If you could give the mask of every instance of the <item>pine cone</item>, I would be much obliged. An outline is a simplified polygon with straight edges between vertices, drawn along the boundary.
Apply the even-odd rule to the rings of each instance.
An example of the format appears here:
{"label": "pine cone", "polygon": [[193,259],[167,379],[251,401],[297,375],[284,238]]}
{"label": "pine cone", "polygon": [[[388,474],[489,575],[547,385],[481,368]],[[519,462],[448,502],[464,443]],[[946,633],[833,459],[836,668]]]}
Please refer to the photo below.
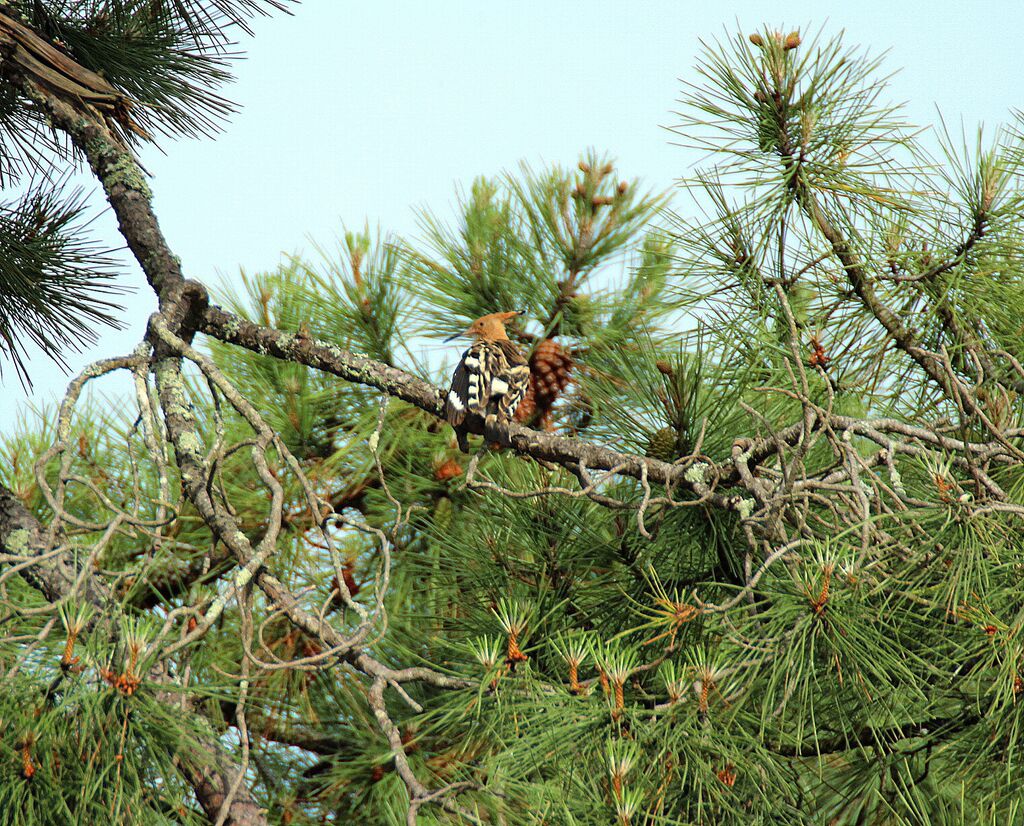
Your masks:
{"label": "pine cone", "polygon": [[677,433],[672,427],[664,427],[652,434],[649,439],[645,455],[668,463],[676,458]]}
{"label": "pine cone", "polygon": [[550,407],[569,383],[573,360],[568,352],[552,339],[547,339],[539,343],[530,359],[531,375],[536,387],[537,404],[541,407]]}
{"label": "pine cone", "polygon": [[530,358],[530,382],[526,395],[515,413],[516,420],[522,422],[529,421],[538,417],[543,429],[551,429],[551,410],[554,404],[570,382],[573,360],[568,351],[551,338],[540,341]]}

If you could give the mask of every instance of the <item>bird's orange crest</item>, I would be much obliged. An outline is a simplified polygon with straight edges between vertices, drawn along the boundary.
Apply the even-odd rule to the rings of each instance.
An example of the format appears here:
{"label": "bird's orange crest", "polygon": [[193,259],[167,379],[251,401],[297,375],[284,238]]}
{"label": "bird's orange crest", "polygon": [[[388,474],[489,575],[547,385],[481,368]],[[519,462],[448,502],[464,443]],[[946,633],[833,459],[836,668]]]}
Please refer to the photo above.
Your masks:
{"label": "bird's orange crest", "polygon": [[505,329],[505,322],[513,318],[523,315],[524,311],[511,311],[487,314],[477,319],[463,332],[457,335],[465,336],[473,339],[494,341],[508,339],[507,333]]}

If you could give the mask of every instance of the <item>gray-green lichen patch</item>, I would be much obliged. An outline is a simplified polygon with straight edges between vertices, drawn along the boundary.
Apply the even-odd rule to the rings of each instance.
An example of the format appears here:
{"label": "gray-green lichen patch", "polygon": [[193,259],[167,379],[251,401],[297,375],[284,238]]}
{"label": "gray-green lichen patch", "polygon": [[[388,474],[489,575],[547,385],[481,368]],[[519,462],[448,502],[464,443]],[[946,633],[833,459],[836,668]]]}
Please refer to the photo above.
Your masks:
{"label": "gray-green lichen patch", "polygon": [[701,484],[705,482],[705,474],[709,466],[707,463],[699,462],[688,468],[684,475],[684,479],[692,484]]}
{"label": "gray-green lichen patch", "polygon": [[122,154],[114,161],[107,165],[103,178],[104,186],[109,191],[115,184],[120,184],[129,189],[140,192],[147,200],[151,198],[152,194],[138,165],[126,154]]}
{"label": "gray-green lichen patch", "polygon": [[180,372],[174,368],[174,363],[165,360],[158,363],[156,367],[157,380],[162,392],[164,403],[165,415],[169,415],[190,416],[190,406],[185,393],[183,383],[183,378]]}
{"label": "gray-green lichen patch", "polygon": [[[85,144],[85,150],[87,155],[94,170],[98,168],[100,164],[108,155],[112,154],[112,147],[109,142],[102,138],[95,135],[86,139]],[[76,125],[80,133],[85,132],[89,122],[83,120]]]}
{"label": "gray-green lichen patch", "polygon": [[185,453],[195,456],[202,457],[202,443],[196,434],[191,431],[185,431],[178,437],[178,449]]}
{"label": "gray-green lichen patch", "polygon": [[247,568],[242,568],[235,574],[234,581],[235,587],[239,589],[244,588],[252,578],[255,573]]}
{"label": "gray-green lichen patch", "polygon": [[241,326],[239,320],[235,317],[229,317],[223,326],[225,334],[227,338],[235,338],[240,334]]}
{"label": "gray-green lichen patch", "polygon": [[9,534],[5,543],[6,548],[12,555],[27,555],[29,548],[30,532],[26,529],[15,529]]}
{"label": "gray-green lichen patch", "polygon": [[190,415],[190,408],[187,402],[178,394],[168,394],[167,400],[164,406],[166,416],[173,416],[186,417]]}

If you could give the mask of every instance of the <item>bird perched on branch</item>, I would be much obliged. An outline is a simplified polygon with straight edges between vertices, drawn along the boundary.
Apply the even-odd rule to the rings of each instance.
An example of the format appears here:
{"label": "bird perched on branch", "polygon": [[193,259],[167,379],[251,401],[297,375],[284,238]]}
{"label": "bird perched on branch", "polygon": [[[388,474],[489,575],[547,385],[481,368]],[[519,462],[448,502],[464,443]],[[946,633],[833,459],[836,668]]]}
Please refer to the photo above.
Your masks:
{"label": "bird perched on branch", "polygon": [[505,423],[510,422],[528,387],[530,372],[529,364],[518,346],[509,339],[505,327],[505,321],[523,314],[521,310],[488,314],[474,321],[467,330],[450,337],[447,342],[462,335],[476,340],[466,351],[454,372],[451,387],[446,400],[446,418],[455,430],[460,449],[464,452],[468,451],[467,432],[475,419],[483,419],[485,433],[498,422]]}

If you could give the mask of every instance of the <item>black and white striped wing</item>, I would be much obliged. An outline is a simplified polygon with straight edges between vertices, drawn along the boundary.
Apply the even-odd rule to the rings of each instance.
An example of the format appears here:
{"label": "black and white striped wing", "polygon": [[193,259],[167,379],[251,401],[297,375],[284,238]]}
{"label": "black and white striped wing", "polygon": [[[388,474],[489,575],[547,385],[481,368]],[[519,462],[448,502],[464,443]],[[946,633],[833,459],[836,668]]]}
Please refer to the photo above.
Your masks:
{"label": "black and white striped wing", "polygon": [[467,375],[466,406],[469,412],[485,416],[488,404],[493,393],[492,384],[495,371],[499,366],[495,362],[493,347],[489,342],[477,342],[466,351],[462,360]]}
{"label": "black and white striped wing", "polygon": [[457,366],[453,374],[450,390],[446,398],[446,417],[448,422],[453,425],[460,425],[465,419],[467,411],[467,404],[469,375],[463,359]]}
{"label": "black and white striped wing", "polygon": [[469,413],[484,415],[491,391],[492,354],[486,343],[478,342],[466,350],[454,372],[451,386],[446,401],[446,417],[452,425],[461,424]]}
{"label": "black and white striped wing", "polygon": [[518,406],[527,392],[530,375],[529,365],[519,349],[511,341],[502,341],[498,343],[503,363],[499,382],[497,378],[492,379],[491,390],[505,419],[511,421]]}
{"label": "black and white striped wing", "polygon": [[455,371],[446,402],[446,417],[452,425],[460,425],[470,413],[490,419],[500,413],[505,420],[511,420],[528,387],[530,372],[528,364],[519,349],[510,341],[476,343],[467,349]]}

